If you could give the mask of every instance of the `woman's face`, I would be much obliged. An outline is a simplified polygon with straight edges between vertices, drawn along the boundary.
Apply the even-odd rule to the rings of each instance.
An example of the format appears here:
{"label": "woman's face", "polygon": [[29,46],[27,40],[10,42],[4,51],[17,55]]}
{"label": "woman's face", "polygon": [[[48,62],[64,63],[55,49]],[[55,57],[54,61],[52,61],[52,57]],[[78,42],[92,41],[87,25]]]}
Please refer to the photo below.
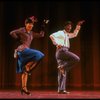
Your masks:
{"label": "woman's face", "polygon": [[25,25],[27,30],[30,31],[31,31],[34,25],[32,24],[34,23],[28,23]]}

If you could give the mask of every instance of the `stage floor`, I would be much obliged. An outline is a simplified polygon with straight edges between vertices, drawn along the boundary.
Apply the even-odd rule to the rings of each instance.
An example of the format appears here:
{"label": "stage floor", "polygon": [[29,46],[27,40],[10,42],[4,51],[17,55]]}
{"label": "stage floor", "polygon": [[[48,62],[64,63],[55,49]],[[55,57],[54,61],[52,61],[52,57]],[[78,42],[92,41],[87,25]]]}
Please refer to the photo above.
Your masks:
{"label": "stage floor", "polygon": [[83,91],[77,90],[79,91],[73,90],[72,91],[71,89],[70,94],[58,94],[56,90],[32,90],[30,91],[32,95],[24,95],[26,94],[22,95],[21,95],[19,90],[0,90],[0,99],[20,99],[20,98],[24,99],[22,98],[27,99],[67,99],[65,98],[70,99],[100,99],[100,91],[95,91],[97,90],[93,91],[88,90],[90,91]]}

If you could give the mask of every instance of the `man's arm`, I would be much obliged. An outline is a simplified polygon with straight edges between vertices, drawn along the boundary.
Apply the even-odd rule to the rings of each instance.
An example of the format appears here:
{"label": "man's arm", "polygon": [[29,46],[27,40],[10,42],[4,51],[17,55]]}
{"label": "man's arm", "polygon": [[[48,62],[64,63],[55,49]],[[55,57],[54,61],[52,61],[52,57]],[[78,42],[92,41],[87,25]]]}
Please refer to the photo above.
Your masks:
{"label": "man's arm", "polygon": [[62,45],[58,44],[55,39],[53,35],[51,35],[49,36],[53,43],[57,48],[58,49],[62,47]]}
{"label": "man's arm", "polygon": [[54,45],[57,45],[55,38],[54,39],[53,35],[51,35],[49,36],[52,41]]}
{"label": "man's arm", "polygon": [[77,37],[77,36],[81,28],[81,26],[85,21],[83,19],[81,22],[80,20],[77,24],[75,29],[73,33],[69,33],[68,36],[69,34],[69,38],[71,38]]}

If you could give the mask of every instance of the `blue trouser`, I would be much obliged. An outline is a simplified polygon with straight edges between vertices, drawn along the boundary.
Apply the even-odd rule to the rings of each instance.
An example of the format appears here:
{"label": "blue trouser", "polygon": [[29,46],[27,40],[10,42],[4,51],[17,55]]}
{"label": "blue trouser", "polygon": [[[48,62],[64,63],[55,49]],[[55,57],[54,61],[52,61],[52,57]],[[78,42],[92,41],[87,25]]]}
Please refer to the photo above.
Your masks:
{"label": "blue trouser", "polygon": [[68,71],[73,67],[71,66],[77,62],[79,62],[80,58],[76,55],[73,53],[67,50],[69,49],[66,47],[61,47],[61,48],[56,50],[56,58],[58,66],[60,66],[64,68],[65,75],[64,77],[58,69],[58,90],[66,90],[66,76],[68,75],[66,75]]}

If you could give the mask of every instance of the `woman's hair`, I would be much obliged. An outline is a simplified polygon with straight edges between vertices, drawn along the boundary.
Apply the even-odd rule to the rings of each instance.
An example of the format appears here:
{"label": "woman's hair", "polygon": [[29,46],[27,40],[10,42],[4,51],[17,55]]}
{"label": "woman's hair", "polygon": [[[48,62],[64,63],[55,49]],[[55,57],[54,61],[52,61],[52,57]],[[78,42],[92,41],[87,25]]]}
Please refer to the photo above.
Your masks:
{"label": "woman's hair", "polygon": [[30,23],[34,24],[33,23],[33,21],[29,18],[28,17],[25,21],[25,24]]}
{"label": "woman's hair", "polygon": [[30,23],[32,23],[37,22],[37,18],[34,16],[32,16],[30,17],[25,20],[25,24]]}

